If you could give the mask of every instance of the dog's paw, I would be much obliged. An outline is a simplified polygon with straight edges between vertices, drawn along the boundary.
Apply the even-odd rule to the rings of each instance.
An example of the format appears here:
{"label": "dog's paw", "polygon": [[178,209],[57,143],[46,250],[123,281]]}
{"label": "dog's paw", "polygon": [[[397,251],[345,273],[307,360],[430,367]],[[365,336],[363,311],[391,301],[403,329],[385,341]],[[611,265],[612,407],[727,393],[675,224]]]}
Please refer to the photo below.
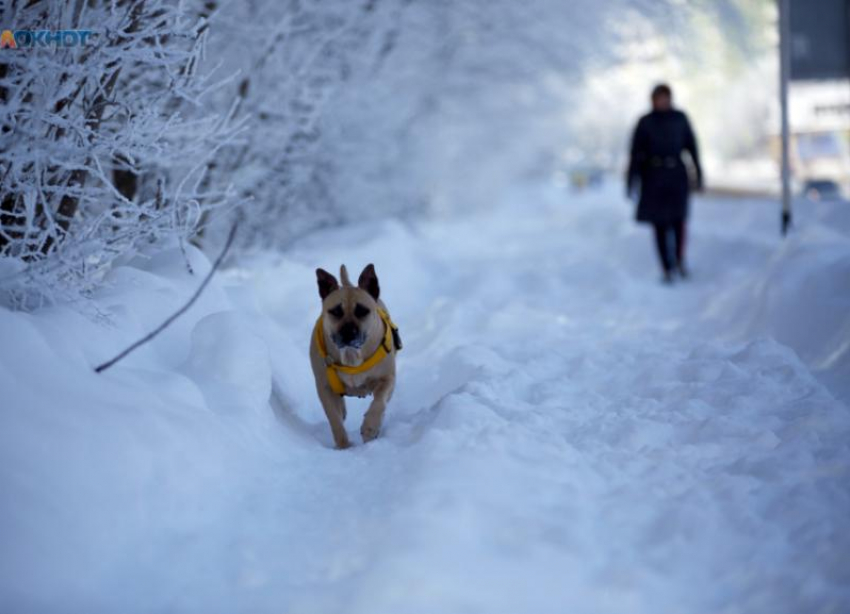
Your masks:
{"label": "dog's paw", "polygon": [[375,439],[379,436],[380,431],[380,427],[378,425],[374,425],[364,422],[360,430],[363,442],[366,443]]}
{"label": "dog's paw", "polygon": [[334,430],[333,435],[334,443],[336,448],[342,450],[349,448],[351,445],[347,432],[344,429]]}

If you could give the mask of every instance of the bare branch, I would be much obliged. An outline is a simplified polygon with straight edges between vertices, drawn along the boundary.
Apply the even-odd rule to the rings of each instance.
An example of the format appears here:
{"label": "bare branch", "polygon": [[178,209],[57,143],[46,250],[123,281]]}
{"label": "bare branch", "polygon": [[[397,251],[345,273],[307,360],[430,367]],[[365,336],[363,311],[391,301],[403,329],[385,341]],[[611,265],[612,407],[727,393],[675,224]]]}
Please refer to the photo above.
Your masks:
{"label": "bare branch", "polygon": [[231,228],[223,250],[213,264],[209,272],[189,301],[173,314],[154,330],[133,344],[110,360],[96,367],[94,372],[101,373],[124,358],[139,347],[150,341],[163,331],[173,322],[190,308],[199,297],[213,276],[228,252],[233,242],[238,225],[238,223],[234,223]]}

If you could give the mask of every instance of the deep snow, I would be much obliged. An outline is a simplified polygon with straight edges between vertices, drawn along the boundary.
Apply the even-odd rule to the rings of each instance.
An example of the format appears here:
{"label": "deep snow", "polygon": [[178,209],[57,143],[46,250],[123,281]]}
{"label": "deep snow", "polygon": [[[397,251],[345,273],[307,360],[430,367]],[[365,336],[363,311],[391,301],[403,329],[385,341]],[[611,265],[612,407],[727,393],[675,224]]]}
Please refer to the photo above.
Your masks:
{"label": "deep snow", "polygon": [[[177,249],[133,261],[115,270],[94,302],[101,316],[94,322],[63,306],[28,314],[0,311],[2,411],[0,417],[1,612],[563,613],[848,612],[850,608],[850,416],[842,399],[850,398],[850,205],[805,205],[793,237],[781,241],[774,202],[703,199],[696,203],[691,243],[693,279],[670,289],[660,284],[648,229],[632,224],[629,208],[614,189],[576,196],[548,186],[523,186],[508,195],[485,216],[351,226],[307,236],[283,256],[259,255],[218,277],[193,309],[158,339],[101,376],[91,369],[157,324],[189,296],[209,265],[199,253],[190,254],[197,276],[190,277]],[[384,296],[404,336],[397,389],[379,441],[336,452],[313,388],[306,347],[319,304],[313,270],[346,262],[352,271],[375,261]],[[364,402],[349,401],[348,430],[356,442]]]}

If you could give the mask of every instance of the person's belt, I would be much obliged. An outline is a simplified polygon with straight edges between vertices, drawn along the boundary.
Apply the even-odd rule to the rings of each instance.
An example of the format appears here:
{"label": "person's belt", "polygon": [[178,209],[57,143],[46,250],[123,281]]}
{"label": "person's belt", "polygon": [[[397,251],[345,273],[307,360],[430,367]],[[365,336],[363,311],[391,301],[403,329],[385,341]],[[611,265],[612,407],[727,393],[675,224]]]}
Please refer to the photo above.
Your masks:
{"label": "person's belt", "polygon": [[650,166],[654,168],[660,168],[664,167],[669,168],[674,168],[678,165],[679,161],[676,157],[670,156],[663,157],[659,156],[654,156],[649,159]]}

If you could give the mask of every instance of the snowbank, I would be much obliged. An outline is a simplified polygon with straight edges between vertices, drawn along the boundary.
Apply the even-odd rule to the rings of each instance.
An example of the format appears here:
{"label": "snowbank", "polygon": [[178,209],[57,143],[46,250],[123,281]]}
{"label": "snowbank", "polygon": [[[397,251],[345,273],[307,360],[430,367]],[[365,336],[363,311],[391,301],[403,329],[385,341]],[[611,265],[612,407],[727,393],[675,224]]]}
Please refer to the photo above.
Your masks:
{"label": "snowbank", "polygon": [[[216,278],[196,306],[160,337],[100,376],[91,369],[157,324],[189,296],[210,265],[194,251],[190,276],[178,249],[131,262],[111,273],[110,285],[93,300],[101,318],[95,322],[61,306],[30,315],[0,310],[0,387],[0,478],[4,547],[0,553],[0,610],[14,612],[488,612],[774,612],[843,611],[850,602],[850,487],[850,413],[813,374],[840,377],[847,365],[847,253],[837,221],[843,210],[801,216],[799,234],[784,244],[777,238],[774,209],[759,203],[704,201],[697,203],[692,242],[694,280],[671,289],[660,286],[647,230],[632,225],[629,211],[611,191],[571,197],[554,189],[516,188],[487,217],[351,226],[307,236],[283,256],[262,255]],[[345,452],[334,451],[306,359],[309,335],[319,304],[312,270],[346,261],[352,271],[374,260],[387,303],[404,336],[397,389],[381,439]],[[354,442],[365,402],[350,402],[348,426]]]}
{"label": "snowbank", "polygon": [[[743,337],[768,336],[794,349],[817,377],[826,383],[834,394],[846,402],[850,399],[850,247],[850,203],[839,201],[818,203],[800,200],[795,207],[798,218],[797,229],[786,239],[771,249],[767,258],[741,280],[738,286],[715,299],[714,309],[709,310],[719,323]],[[774,220],[766,217],[760,228],[775,229]]]}

